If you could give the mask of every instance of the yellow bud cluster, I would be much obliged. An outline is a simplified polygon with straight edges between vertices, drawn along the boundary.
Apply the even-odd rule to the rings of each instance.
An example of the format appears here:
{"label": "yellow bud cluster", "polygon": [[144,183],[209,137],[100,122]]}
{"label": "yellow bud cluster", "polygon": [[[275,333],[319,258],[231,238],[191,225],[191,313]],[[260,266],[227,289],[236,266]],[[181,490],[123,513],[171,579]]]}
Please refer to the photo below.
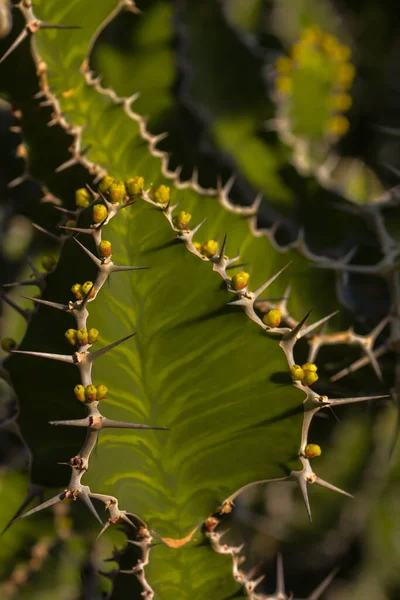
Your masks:
{"label": "yellow bud cluster", "polygon": [[318,376],[316,372],[318,368],[314,363],[304,363],[302,366],[294,365],[290,368],[290,372],[291,376],[294,381],[300,381],[303,385],[310,386],[318,380]]}
{"label": "yellow bud cluster", "polygon": [[108,390],[106,386],[102,384],[95,386],[91,384],[85,387],[79,384],[74,387],[74,392],[78,401],[83,402],[92,402],[101,400],[105,398],[107,394]]}
{"label": "yellow bud cluster", "polygon": [[65,336],[68,342],[72,345],[85,346],[83,345],[92,344],[97,342],[99,333],[97,329],[91,327],[88,331],[85,327],[77,330],[73,329],[69,329],[65,332]]}
{"label": "yellow bud cluster", "polygon": [[95,295],[95,290],[93,286],[93,282],[89,281],[87,281],[82,285],[78,283],[74,284],[71,288],[71,291],[77,300],[82,300],[89,292],[90,290],[90,294],[89,298],[92,299]]}
{"label": "yellow bud cluster", "polygon": [[321,81],[325,77],[331,77],[331,91],[327,93],[331,114],[325,125],[327,134],[336,138],[343,136],[349,130],[349,120],[342,114],[350,109],[352,104],[352,97],[346,92],[351,86],[355,77],[355,66],[350,62],[351,56],[351,49],[339,41],[334,35],[324,32],[319,26],[315,25],[303,29],[300,38],[289,50],[289,56],[281,56],[275,62],[275,69],[276,73],[275,86],[280,98],[285,101],[294,94],[294,87],[299,85],[302,80],[295,74],[310,69],[321,74]]}

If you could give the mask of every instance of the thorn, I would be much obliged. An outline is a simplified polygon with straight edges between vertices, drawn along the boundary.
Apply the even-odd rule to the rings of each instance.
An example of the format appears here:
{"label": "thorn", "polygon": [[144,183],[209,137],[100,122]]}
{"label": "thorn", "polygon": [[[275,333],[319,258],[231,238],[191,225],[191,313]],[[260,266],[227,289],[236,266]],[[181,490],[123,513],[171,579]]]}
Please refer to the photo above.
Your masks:
{"label": "thorn", "polygon": [[106,523],[98,535],[96,539],[99,539],[102,534],[107,530],[110,525],[110,521],[107,521]]}
{"label": "thorn", "polygon": [[95,508],[90,498],[86,492],[82,491],[79,494],[79,498],[84,502],[89,509],[90,511],[95,517],[102,527],[104,525]]}
{"label": "thorn", "polygon": [[71,364],[75,364],[74,355],[63,355],[47,353],[43,352],[25,351],[15,350],[11,350],[11,353],[16,354],[22,354],[50,359]]}
{"label": "thorn", "polygon": [[327,321],[334,316],[339,313],[338,309],[337,311],[335,311],[323,318],[307,327],[304,330],[300,331],[299,335],[297,336],[299,340],[300,339]]}
{"label": "thorn", "polygon": [[82,27],[80,26],[69,25],[55,24],[51,24],[46,22],[40,21],[39,28],[42,29],[82,29]]}
{"label": "thorn", "polygon": [[340,399],[328,399],[323,403],[329,406],[333,406],[349,404],[358,402],[374,400],[377,399],[390,398],[390,395],[386,394],[386,395],[365,396],[359,397],[355,397]]}
{"label": "thorn", "polygon": [[292,261],[288,263],[274,275],[265,283],[261,286],[255,291],[253,292],[254,298],[256,298],[262,294],[277,277],[290,265]]}
{"label": "thorn", "polygon": [[[69,159],[57,167],[54,171],[55,173],[59,173],[79,163],[78,162],[76,158],[77,157],[71,157],[73,158]],[[52,122],[51,122],[49,123],[56,124]]]}
{"label": "thorn", "polygon": [[197,232],[207,219],[208,218],[204,218],[199,224],[190,231],[190,239],[192,239],[196,232]]}
{"label": "thorn", "polygon": [[117,421],[108,419],[109,418],[104,418],[102,422],[102,428],[106,428],[129,429],[144,429],[165,430],[169,429],[165,427],[154,426],[139,424],[135,424]]}
{"label": "thorn", "polygon": [[69,426],[84,427],[86,428],[90,426],[90,421],[89,417],[87,417],[83,419],[70,420],[50,421],[49,424],[55,426]]}
{"label": "thorn", "polygon": [[275,595],[279,597],[279,595],[284,595],[285,593],[285,586],[284,577],[283,562],[281,553],[279,553],[277,557],[277,585]]}
{"label": "thorn", "polygon": [[318,477],[316,477],[315,482],[313,482],[321,486],[341,494],[347,496],[351,498],[355,497],[351,494],[323,480]]}
{"label": "thorn", "polygon": [[21,296],[22,298],[30,300],[34,302],[35,303],[41,304],[55,308],[60,310],[67,311],[69,310],[69,306],[49,301],[43,300],[39,298],[23,296]]}
{"label": "thorn", "polygon": [[227,236],[225,233],[224,238],[221,247],[220,253],[218,259],[218,261],[219,263],[224,260],[225,250],[226,248]]}
{"label": "thorn", "polygon": [[70,227],[66,226],[58,225],[58,228],[66,230],[73,231],[79,233],[83,233],[92,235],[95,228],[84,228]]}
{"label": "thorn", "polygon": [[97,351],[88,353],[87,358],[90,362],[92,362],[115,347],[119,345],[137,334],[136,332],[135,332],[124,337],[98,350]]}
{"label": "thorn", "polygon": [[2,287],[5,288],[10,288],[20,286],[27,286],[36,285],[40,288],[42,285],[42,281],[38,279],[32,279],[28,280],[20,281],[9,283],[3,284]]}
{"label": "thorn", "polygon": [[50,232],[41,226],[35,223],[32,223],[33,227],[42,233],[43,233],[58,243],[62,243],[62,240],[56,235]]}
{"label": "thorn", "polygon": [[28,32],[26,28],[24,28],[19,35],[11,45],[4,55],[2,56],[0,60],[0,64],[19,46],[28,35]]}
{"label": "thorn", "polygon": [[134,270],[145,270],[150,269],[150,267],[138,266],[120,266],[113,264],[111,267],[110,271],[113,272],[133,271]]}
{"label": "thorn", "polygon": [[95,256],[75,237],[74,238],[73,238],[77,244],[78,244],[91,259],[97,266],[100,266],[101,265],[101,261]]}
{"label": "thorn", "polygon": [[339,571],[339,567],[334,568],[329,575],[325,578],[311,594],[312,595],[308,596],[307,600],[319,600],[319,599],[321,595],[329,585],[335,577]]}
{"label": "thorn", "polygon": [[311,523],[312,521],[312,516],[311,511],[308,494],[308,485],[306,479],[304,478],[302,472],[299,477],[297,479],[303,498],[306,508],[310,521]]}
{"label": "thorn", "polygon": [[11,523],[12,523],[20,519],[26,518],[27,517],[33,514],[49,507],[60,502],[64,499],[65,495],[64,491],[63,493],[59,494],[48,500],[42,503],[38,506],[23,514],[15,518]]}

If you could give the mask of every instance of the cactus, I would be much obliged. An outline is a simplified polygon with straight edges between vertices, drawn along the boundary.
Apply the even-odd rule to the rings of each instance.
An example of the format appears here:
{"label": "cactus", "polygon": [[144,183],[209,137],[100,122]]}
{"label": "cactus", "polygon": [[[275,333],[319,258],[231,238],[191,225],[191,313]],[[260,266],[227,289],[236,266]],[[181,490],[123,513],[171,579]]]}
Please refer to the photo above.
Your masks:
{"label": "cactus", "polygon": [[[62,199],[58,263],[26,280],[40,289],[40,297],[29,296],[28,328],[17,349],[4,342],[11,355],[3,363],[20,401],[19,429],[32,452],[31,482],[59,490],[42,503],[18,516],[24,518],[68,500],[82,500],[85,528],[113,540],[119,523],[137,553],[130,565],[124,567],[125,553],[118,550],[112,557],[117,565],[106,574],[111,583],[110,597],[199,598],[217,599],[236,594],[251,598],[267,598],[256,591],[262,580],[242,566],[246,551],[238,544],[225,542],[224,520],[232,511],[239,494],[261,483],[293,481],[299,488],[310,520],[309,485],[351,495],[328,481],[319,465],[320,445],[309,441],[309,427],[322,409],[385,397],[381,394],[331,394],[326,377],[331,374],[317,355],[321,347],[342,342],[360,346],[378,376],[381,371],[373,345],[389,322],[393,331],[383,351],[390,349],[395,339],[396,318],[386,318],[368,335],[355,334],[353,330],[320,332],[337,307],[330,271],[310,271],[309,260],[340,271],[349,270],[347,259],[332,261],[312,252],[299,234],[294,243],[283,246],[276,241],[277,225],[260,230],[258,219],[261,197],[241,206],[232,202],[233,179],[214,187],[201,185],[195,172],[189,181],[170,167],[173,159],[157,147],[163,137],[150,135],[144,119],[134,110],[135,94],[125,97],[102,85],[91,69],[91,52],[102,30],[125,9],[139,19],[134,2],[102,2],[94,14],[83,4],[68,11],[68,25],[83,28],[52,32],[49,23],[60,28],[60,5],[57,1],[18,6],[26,22],[19,39],[31,36],[32,55],[37,73],[40,103],[52,111],[50,124],[56,126],[64,145],[73,141],[69,156],[55,167],[60,180],[43,165],[32,169]],[[258,159],[269,167],[264,179],[246,155],[256,142],[255,126],[265,119],[264,110],[250,106],[252,123],[242,121],[237,129],[244,143],[231,150],[237,165],[250,184],[275,197],[279,206],[292,200],[277,171],[291,155],[283,143],[273,160],[268,146],[261,147]],[[218,9],[210,3],[210,14],[178,10],[180,22],[194,29],[193,57],[200,51],[196,15],[209,20],[215,13],[227,39],[231,34]],[[215,120],[214,141],[225,152],[232,147],[231,129],[220,112]],[[396,256],[387,231],[380,235],[386,263],[393,268]],[[285,597],[281,561],[279,557],[276,598]],[[355,211],[379,221],[380,204]],[[29,106],[26,135],[29,139],[29,119],[40,121]],[[68,176],[78,167],[82,170],[79,182]],[[97,512],[101,504],[107,510],[104,522]],[[31,135],[32,156],[39,147]],[[74,52],[65,51],[65,34]],[[309,354],[305,357],[301,344],[309,344]],[[71,471],[57,465],[62,459]],[[293,278],[290,294],[285,283]]]}

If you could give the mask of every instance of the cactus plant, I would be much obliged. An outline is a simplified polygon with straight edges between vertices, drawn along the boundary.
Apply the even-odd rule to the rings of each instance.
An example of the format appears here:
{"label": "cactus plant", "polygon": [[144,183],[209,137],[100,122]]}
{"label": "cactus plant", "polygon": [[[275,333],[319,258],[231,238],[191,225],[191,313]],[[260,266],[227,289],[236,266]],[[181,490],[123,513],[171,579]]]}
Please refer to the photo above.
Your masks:
{"label": "cactus plant", "polygon": [[[134,563],[124,567],[124,552],[112,555],[118,565],[107,574],[112,583],[109,597],[122,598],[128,593],[163,599],[180,597],[220,599],[235,594],[250,598],[266,598],[255,590],[262,580],[241,566],[245,555],[241,546],[224,542],[222,521],[232,510],[239,493],[259,483],[294,481],[298,486],[311,519],[308,487],[312,484],[350,495],[327,481],[318,467],[319,445],[309,441],[309,427],[321,409],[384,397],[384,393],[330,397],[325,367],[318,362],[317,352],[325,344],[345,343],[359,345],[379,376],[381,372],[373,345],[390,320],[393,330],[383,349],[391,347],[397,318],[385,319],[367,336],[352,331],[320,333],[320,327],[332,316],[337,304],[329,271],[310,271],[310,261],[349,272],[346,260],[331,261],[312,252],[299,235],[295,243],[284,247],[276,240],[277,225],[260,231],[258,219],[260,196],[246,206],[236,205],[230,195],[232,179],[216,188],[200,184],[196,174],[186,182],[171,165],[169,156],[158,147],[163,137],[150,135],[143,117],[134,111],[135,93],[124,98],[102,84],[91,69],[92,50],[105,27],[123,11],[138,12],[133,2],[102,1],[93,12],[88,3],[67,9],[68,25],[82,27],[65,32],[51,30],[64,26],[63,8],[58,2],[20,3],[19,10],[26,22],[17,41],[30,36],[32,56],[38,79],[33,85],[43,108],[38,116],[30,103],[23,121],[32,149],[32,171],[61,198],[61,233],[57,240],[59,255],[57,266],[43,259],[45,273],[36,270],[28,283],[37,286],[42,296],[32,298],[27,331],[17,349],[5,343],[12,355],[3,363],[20,401],[19,427],[32,453],[31,482],[59,490],[42,503],[18,516],[24,518],[67,500],[81,500],[90,511],[84,516],[85,527],[111,537],[118,522],[138,551]],[[268,165],[269,176],[262,181],[246,155],[256,144],[255,124],[264,119],[264,109],[251,106],[252,122],[238,128],[244,145],[231,151],[250,184],[276,196],[281,206],[291,197],[276,171],[290,156],[283,144],[275,158],[265,145],[257,158]],[[72,141],[70,153],[51,173],[47,163],[34,165],[39,146],[32,135],[32,126],[46,120],[48,106],[63,148]],[[214,139],[225,153],[232,147],[232,132],[222,113],[216,115]],[[180,11],[181,22],[194,28],[197,8],[193,13]],[[397,250],[384,246],[385,261],[393,268]],[[285,596],[280,558],[276,598]],[[380,204],[363,211],[378,222]],[[101,503],[107,511],[104,523],[96,511]],[[311,345],[308,357],[304,355],[301,339]],[[291,293],[281,281],[292,278]],[[194,35],[194,56],[200,50]],[[64,460],[71,473],[56,463]],[[386,229],[381,241],[390,241]],[[211,17],[217,8],[210,2]],[[294,264],[283,274],[290,259]]]}

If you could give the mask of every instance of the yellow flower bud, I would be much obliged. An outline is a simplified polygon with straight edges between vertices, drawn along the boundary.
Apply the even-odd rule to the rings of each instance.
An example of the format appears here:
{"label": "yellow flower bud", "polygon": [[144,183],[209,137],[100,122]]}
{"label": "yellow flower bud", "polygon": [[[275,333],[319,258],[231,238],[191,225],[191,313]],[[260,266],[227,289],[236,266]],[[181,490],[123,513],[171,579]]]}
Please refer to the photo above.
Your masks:
{"label": "yellow flower bud", "polygon": [[77,300],[81,300],[83,298],[82,289],[82,285],[77,283],[71,287],[71,291]]}
{"label": "yellow flower bud", "polygon": [[282,75],[282,76],[277,77],[276,82],[275,81],[276,88],[280,94],[285,95],[289,95],[292,91],[293,87],[293,83],[291,78],[290,77],[286,75]]}
{"label": "yellow flower bud", "polygon": [[114,182],[114,178],[110,176],[107,175],[103,177],[98,186],[99,191],[103,193],[103,194],[108,191],[110,187]]}
{"label": "yellow flower bud", "polygon": [[332,96],[330,104],[333,109],[342,112],[344,112],[350,109],[352,105],[352,99],[350,95],[348,94],[343,93],[341,94],[336,94]]}
{"label": "yellow flower bud", "polygon": [[218,250],[218,242],[214,240],[208,240],[208,241],[204,243],[201,247],[201,253],[205,256],[209,258],[214,257]]}
{"label": "yellow flower bud", "polygon": [[110,241],[104,240],[100,242],[98,250],[99,250],[99,254],[101,258],[108,258],[111,256],[112,252],[112,246]]}
{"label": "yellow flower bud", "polygon": [[314,363],[307,362],[302,365],[302,369],[305,371],[317,372],[318,368]]}
{"label": "yellow flower bud", "polygon": [[113,183],[112,183],[108,190],[108,193],[110,202],[114,204],[123,202],[125,200],[126,192],[125,184],[122,182],[115,182]]}
{"label": "yellow flower bud", "polygon": [[286,74],[290,72],[291,71],[293,67],[293,63],[291,59],[290,58],[285,56],[280,56],[276,61],[274,66],[275,66],[276,71],[277,71],[282,74]]}
{"label": "yellow flower bud", "polygon": [[344,87],[349,87],[353,81],[355,76],[355,67],[351,63],[348,62],[338,65],[337,77],[336,78],[338,83]]}
{"label": "yellow flower bud", "polygon": [[89,293],[90,289],[91,291],[89,298],[93,298],[95,295],[95,290],[93,286],[93,282],[91,281],[86,281],[81,287],[82,297]]}
{"label": "yellow flower bud", "polygon": [[198,242],[193,242],[193,245],[195,249],[199,252],[201,251],[201,244]]}
{"label": "yellow flower bud", "polygon": [[77,343],[79,346],[83,346],[88,344],[88,334],[87,329],[83,328],[79,329],[78,329],[76,333]]}
{"label": "yellow flower bud", "polygon": [[136,177],[131,178],[126,181],[125,184],[127,192],[130,197],[134,197],[138,196],[143,192],[144,188],[144,178],[140,176],[136,176]]}
{"label": "yellow flower bud", "polygon": [[322,451],[319,445],[315,444],[309,444],[305,447],[304,451],[304,455],[308,458],[312,458],[320,456],[322,453]]}
{"label": "yellow flower bud", "polygon": [[319,377],[318,376],[316,372],[312,371],[305,371],[301,383],[304,385],[310,386],[311,385],[317,381]]}
{"label": "yellow flower bud", "polygon": [[154,192],[154,197],[155,201],[163,205],[169,204],[170,200],[170,189],[169,187],[164,185],[160,185]]}
{"label": "yellow flower bud", "polygon": [[74,329],[69,329],[65,332],[65,336],[68,342],[72,345],[76,345],[77,341],[77,331]]}
{"label": "yellow flower bud", "polygon": [[75,386],[74,391],[75,394],[77,399],[81,402],[84,402],[86,398],[85,397],[85,389],[83,385],[78,384],[78,385]]}
{"label": "yellow flower bud", "polygon": [[96,343],[98,339],[99,333],[99,331],[98,330],[94,328],[90,328],[87,333],[88,333],[88,343],[91,344]]}
{"label": "yellow flower bud", "polygon": [[104,221],[108,215],[108,212],[106,206],[102,204],[97,204],[93,206],[93,222],[96,223],[100,223]]}
{"label": "yellow flower bud", "polygon": [[85,188],[79,188],[75,193],[75,202],[77,207],[82,208],[88,207],[91,201],[91,195],[87,189]]}
{"label": "yellow flower bud", "polygon": [[95,386],[93,385],[87,385],[85,389],[85,397],[88,402],[92,402],[96,400],[97,398],[97,390]]}
{"label": "yellow flower bud", "polygon": [[349,122],[347,118],[341,115],[332,116],[328,121],[327,127],[328,131],[336,136],[342,136],[348,131],[349,127]]}
{"label": "yellow flower bud", "polygon": [[97,400],[101,400],[105,398],[107,394],[108,390],[108,388],[104,385],[101,384],[96,386],[97,394]]}
{"label": "yellow flower bud", "polygon": [[290,374],[293,380],[297,381],[301,381],[302,380],[304,376],[304,372],[301,366],[294,364],[290,369]]}
{"label": "yellow flower bud", "polygon": [[249,273],[241,271],[241,272],[237,273],[232,277],[231,284],[233,288],[233,289],[238,290],[236,291],[243,290],[248,285],[249,277],[250,277]]}
{"label": "yellow flower bud", "polygon": [[49,272],[54,268],[56,264],[56,260],[53,257],[49,256],[43,256],[41,260],[41,264],[45,271]]}
{"label": "yellow flower bud", "polygon": [[269,312],[264,315],[263,319],[263,323],[271,327],[276,327],[280,326],[282,315],[281,311],[274,309],[268,311]]}
{"label": "yellow flower bud", "polygon": [[173,223],[177,229],[183,230],[187,230],[192,216],[191,214],[184,211],[180,211],[173,219]]}

